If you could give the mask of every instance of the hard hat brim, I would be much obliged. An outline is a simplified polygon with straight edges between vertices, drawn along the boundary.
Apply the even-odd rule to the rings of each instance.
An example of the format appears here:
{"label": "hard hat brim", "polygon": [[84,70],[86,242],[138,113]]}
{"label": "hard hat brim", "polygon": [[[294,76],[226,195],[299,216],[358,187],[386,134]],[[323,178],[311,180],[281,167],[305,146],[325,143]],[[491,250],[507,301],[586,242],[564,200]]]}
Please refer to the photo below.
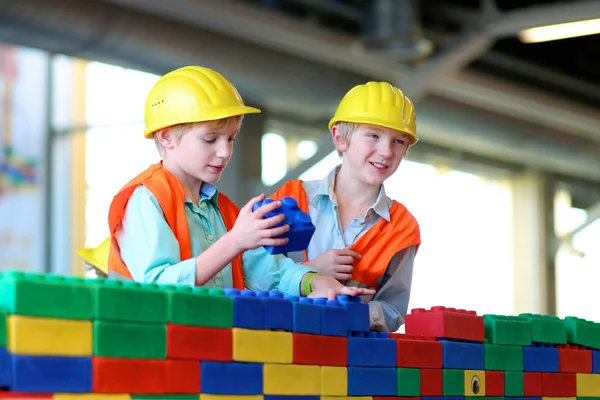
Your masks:
{"label": "hard hat brim", "polygon": [[347,122],[361,124],[370,124],[384,127],[388,128],[393,129],[406,134],[410,136],[410,146],[414,145],[419,139],[415,133],[407,132],[407,130],[401,129],[386,122],[370,116],[368,117],[354,117],[356,118],[348,117],[343,119],[339,119],[335,118],[330,120],[329,127],[330,132],[335,124],[342,122]]}
{"label": "hard hat brim", "polygon": [[86,248],[81,248],[77,250],[77,253],[84,261],[105,274],[108,274],[108,267],[105,262],[102,262],[96,258],[96,249],[92,248]]}
{"label": "hard hat brim", "polygon": [[152,138],[155,132],[161,129],[180,124],[189,123],[193,123],[213,121],[241,115],[261,113],[262,111],[257,108],[243,105],[245,106],[236,106],[219,109],[213,112],[204,113],[196,118],[189,118],[185,120],[177,120],[167,121],[157,126],[153,126],[145,129],[144,134],[145,138]]}

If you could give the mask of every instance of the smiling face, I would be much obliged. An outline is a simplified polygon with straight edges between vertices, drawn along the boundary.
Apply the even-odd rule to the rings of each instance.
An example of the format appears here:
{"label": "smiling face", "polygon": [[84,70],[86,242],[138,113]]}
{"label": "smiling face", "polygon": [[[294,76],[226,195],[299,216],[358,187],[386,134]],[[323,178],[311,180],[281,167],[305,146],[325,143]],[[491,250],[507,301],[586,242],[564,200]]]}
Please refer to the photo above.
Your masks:
{"label": "smiling face", "polygon": [[184,180],[183,184],[192,187],[203,182],[215,184],[219,180],[224,169],[232,155],[234,140],[240,128],[241,118],[233,118],[223,123],[199,123],[191,125],[186,132],[181,135],[177,135],[175,129],[167,129],[157,133],[159,142],[164,147],[164,162],[180,179]]}
{"label": "smiling face", "polygon": [[369,124],[359,124],[351,135],[345,135],[335,126],[331,129],[334,142],[338,151],[343,154],[343,162],[357,179],[366,185],[379,187],[388,178],[395,173],[406,153],[409,143],[409,135],[393,129]]}

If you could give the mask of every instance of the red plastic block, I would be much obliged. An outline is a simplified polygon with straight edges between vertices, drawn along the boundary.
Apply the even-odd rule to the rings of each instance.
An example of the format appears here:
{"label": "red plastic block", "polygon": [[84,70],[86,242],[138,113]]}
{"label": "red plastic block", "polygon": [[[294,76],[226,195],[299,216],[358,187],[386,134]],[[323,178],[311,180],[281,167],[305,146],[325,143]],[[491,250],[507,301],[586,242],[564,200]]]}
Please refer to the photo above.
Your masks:
{"label": "red plastic block", "polygon": [[476,342],[484,342],[484,325],[483,318],[477,315],[475,311],[459,310],[452,308],[448,308],[441,306],[437,306],[427,310],[419,308],[411,310],[411,313],[405,316],[405,330],[407,334],[431,336],[438,338],[465,340]]}
{"label": "red plastic block", "polygon": [[592,351],[586,349],[581,346],[571,345],[558,345],[559,359],[559,372],[592,373]]}
{"label": "red plastic block", "polygon": [[408,368],[442,368],[443,364],[443,346],[441,342],[437,341],[432,337],[409,335],[394,333],[388,335],[396,340],[397,356],[397,367]]}
{"label": "red plastic block", "polygon": [[299,333],[293,333],[293,364],[300,364],[321,365],[332,366],[346,366],[348,361],[348,346],[346,337],[339,337],[327,336]]}
{"label": "red plastic block", "polygon": [[[505,386],[504,371],[497,371],[485,370],[485,396],[504,396],[505,390]],[[541,375],[540,377],[540,384],[541,382]]]}
{"label": "red plastic block", "polygon": [[536,372],[524,372],[524,397],[541,397],[543,392],[542,387],[542,373]]}
{"label": "red plastic block", "polygon": [[26,393],[18,392],[4,391],[0,390],[0,399],[52,399],[54,394],[40,393]]}
{"label": "red plastic block", "polygon": [[144,394],[166,394],[166,364],[165,360],[93,357],[93,373],[92,381],[93,392],[98,393],[121,393]]}
{"label": "red plastic block", "polygon": [[200,361],[184,360],[166,360],[166,392],[172,394],[193,394],[200,393],[201,385],[201,374]]}
{"label": "red plastic block", "polygon": [[443,374],[441,369],[421,369],[420,374],[421,396],[443,396]]}
{"label": "red plastic block", "polygon": [[211,361],[232,361],[233,357],[233,342],[231,329],[203,327],[172,324],[167,324],[167,357],[172,358],[202,360]]}
{"label": "red plastic block", "polygon": [[542,373],[542,397],[577,397],[577,390],[576,373]]}

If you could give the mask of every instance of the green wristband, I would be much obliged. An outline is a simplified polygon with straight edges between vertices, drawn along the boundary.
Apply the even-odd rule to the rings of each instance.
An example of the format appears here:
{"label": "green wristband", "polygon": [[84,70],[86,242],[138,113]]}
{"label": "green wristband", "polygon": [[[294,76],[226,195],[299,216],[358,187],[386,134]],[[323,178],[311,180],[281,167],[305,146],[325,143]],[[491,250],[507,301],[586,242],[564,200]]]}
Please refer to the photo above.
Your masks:
{"label": "green wristband", "polygon": [[306,277],[306,279],[304,285],[305,292],[305,296],[308,296],[311,292],[312,290],[311,285],[312,279],[316,276],[322,276],[322,274],[318,273],[309,273],[310,275]]}

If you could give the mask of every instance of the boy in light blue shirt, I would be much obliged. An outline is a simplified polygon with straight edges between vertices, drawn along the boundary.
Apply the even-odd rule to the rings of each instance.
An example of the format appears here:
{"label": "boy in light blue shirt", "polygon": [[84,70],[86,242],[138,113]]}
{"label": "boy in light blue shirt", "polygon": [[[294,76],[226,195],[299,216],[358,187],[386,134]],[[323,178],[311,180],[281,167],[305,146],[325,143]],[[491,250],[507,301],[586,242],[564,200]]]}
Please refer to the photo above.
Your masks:
{"label": "boy in light blue shirt", "polygon": [[147,282],[194,285],[223,288],[247,288],[257,290],[278,290],[286,294],[325,297],[340,294],[356,295],[367,294],[368,290],[345,287],[332,278],[317,274],[310,268],[285,257],[269,255],[262,246],[282,246],[288,240],[278,237],[289,230],[288,225],[278,226],[283,221],[283,215],[265,219],[265,215],[279,207],[280,201],[265,205],[253,212],[252,205],[264,199],[264,195],[257,196],[240,210],[214,186],[231,157],[233,145],[244,114],[261,112],[255,108],[246,106],[234,86],[219,73],[203,67],[184,67],[166,74],[156,84],[147,98],[145,137],[154,139],[163,160],[144,171],[121,189],[112,202],[109,214],[111,245],[109,257],[109,276]]}

